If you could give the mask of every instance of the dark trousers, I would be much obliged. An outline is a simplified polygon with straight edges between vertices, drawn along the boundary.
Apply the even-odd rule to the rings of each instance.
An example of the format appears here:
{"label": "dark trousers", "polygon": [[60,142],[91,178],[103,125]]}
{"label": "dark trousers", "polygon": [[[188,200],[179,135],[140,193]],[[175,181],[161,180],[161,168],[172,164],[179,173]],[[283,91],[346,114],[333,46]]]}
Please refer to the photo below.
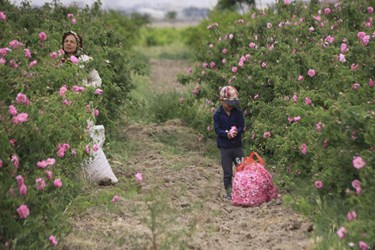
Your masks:
{"label": "dark trousers", "polygon": [[238,163],[237,162],[241,160],[243,157],[243,152],[242,147],[237,147],[239,148],[220,148],[221,160],[223,171],[223,177],[225,191],[232,188],[233,164],[237,165]]}

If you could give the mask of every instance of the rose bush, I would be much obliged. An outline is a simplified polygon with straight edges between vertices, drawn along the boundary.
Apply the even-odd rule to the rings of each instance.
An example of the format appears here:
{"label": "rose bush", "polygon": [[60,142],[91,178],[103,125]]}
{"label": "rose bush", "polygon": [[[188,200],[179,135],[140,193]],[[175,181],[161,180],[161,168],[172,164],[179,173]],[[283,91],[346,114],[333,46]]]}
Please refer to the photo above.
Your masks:
{"label": "rose bush", "polygon": [[[215,100],[214,108],[218,103],[218,90],[220,86],[233,85],[239,90],[242,108],[245,115],[247,131],[243,137],[248,152],[250,148],[261,152],[276,169],[278,173],[278,185],[290,192],[299,188],[296,183],[307,182],[310,189],[315,186],[319,189],[303,197],[318,209],[324,209],[316,201],[316,195],[328,208],[330,201],[337,199],[342,200],[348,210],[360,208],[362,217],[354,222],[345,222],[347,233],[353,241],[363,241],[373,246],[375,237],[374,226],[371,217],[371,202],[375,197],[373,186],[374,175],[375,127],[374,97],[375,47],[375,31],[373,23],[373,9],[375,1],[341,1],[307,5],[298,2],[280,1],[275,7],[264,11],[253,11],[242,16],[230,24],[222,24],[218,21],[207,26],[208,39],[203,41],[197,55],[198,62],[190,74],[180,76],[180,82],[198,82],[199,91],[193,95],[204,103],[208,99]],[[207,106],[206,117],[212,117],[210,110],[213,106]],[[352,180],[358,180],[357,188],[352,187]],[[200,128],[205,131],[206,126],[211,124],[206,124]]]}
{"label": "rose bush", "polygon": [[[79,192],[82,184],[81,166],[83,161],[89,157],[92,150],[97,150],[87,132],[88,120],[110,126],[111,122],[119,116],[121,104],[125,102],[132,87],[130,72],[135,69],[139,70],[137,63],[130,62],[131,53],[129,47],[135,42],[131,38],[125,39],[124,27],[113,21],[119,20],[130,31],[135,33],[140,24],[127,18],[100,10],[100,2],[95,2],[93,6],[82,9],[73,6],[65,7],[59,4],[46,4],[40,8],[33,8],[27,0],[17,7],[6,0],[1,6],[0,13],[0,74],[2,81],[0,85],[0,200],[0,248],[25,249],[44,249],[50,246],[56,246],[63,235],[69,230],[64,213]],[[61,38],[63,33],[73,29],[84,37],[84,52],[93,57],[93,60],[83,65],[73,57],[62,63]],[[97,69],[103,81],[103,88],[86,87],[81,84],[92,68]],[[110,136],[110,128],[106,132]]]}

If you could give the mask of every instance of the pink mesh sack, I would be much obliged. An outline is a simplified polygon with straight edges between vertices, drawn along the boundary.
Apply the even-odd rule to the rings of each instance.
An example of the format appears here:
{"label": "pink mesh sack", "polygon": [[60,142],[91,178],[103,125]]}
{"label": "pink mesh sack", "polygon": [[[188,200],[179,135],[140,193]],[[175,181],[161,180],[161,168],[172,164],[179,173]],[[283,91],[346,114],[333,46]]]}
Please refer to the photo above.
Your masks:
{"label": "pink mesh sack", "polygon": [[264,166],[265,162],[256,152],[252,152],[249,157],[253,157],[251,158],[254,159],[254,155],[258,157],[258,162],[254,160],[245,159],[240,170],[237,167],[237,171],[235,174],[232,185],[232,204],[239,206],[257,206],[265,202],[269,201],[278,197],[277,189],[272,180],[272,175],[266,170]]}

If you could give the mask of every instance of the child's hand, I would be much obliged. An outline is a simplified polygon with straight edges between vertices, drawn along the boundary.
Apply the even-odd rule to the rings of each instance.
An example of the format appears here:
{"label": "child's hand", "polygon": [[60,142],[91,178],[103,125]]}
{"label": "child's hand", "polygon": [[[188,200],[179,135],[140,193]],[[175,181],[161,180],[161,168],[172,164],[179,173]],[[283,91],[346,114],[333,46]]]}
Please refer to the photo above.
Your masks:
{"label": "child's hand", "polygon": [[236,137],[238,133],[236,126],[232,126],[230,131],[227,131],[227,135],[228,139],[232,139]]}

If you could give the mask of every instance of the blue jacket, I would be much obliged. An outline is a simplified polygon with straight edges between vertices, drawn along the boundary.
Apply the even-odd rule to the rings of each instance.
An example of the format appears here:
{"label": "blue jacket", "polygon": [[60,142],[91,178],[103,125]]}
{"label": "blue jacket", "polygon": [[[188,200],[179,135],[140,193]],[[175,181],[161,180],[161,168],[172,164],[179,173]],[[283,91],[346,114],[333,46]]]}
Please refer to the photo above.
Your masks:
{"label": "blue jacket", "polygon": [[[233,108],[229,116],[226,113],[221,105],[220,105],[216,112],[215,112],[213,116],[214,122],[214,127],[217,137],[216,139],[218,148],[231,148],[242,147],[242,141],[241,136],[244,131],[244,119],[241,109]],[[226,131],[230,130],[232,126],[236,126],[238,130],[238,135],[232,139],[228,139]]]}

